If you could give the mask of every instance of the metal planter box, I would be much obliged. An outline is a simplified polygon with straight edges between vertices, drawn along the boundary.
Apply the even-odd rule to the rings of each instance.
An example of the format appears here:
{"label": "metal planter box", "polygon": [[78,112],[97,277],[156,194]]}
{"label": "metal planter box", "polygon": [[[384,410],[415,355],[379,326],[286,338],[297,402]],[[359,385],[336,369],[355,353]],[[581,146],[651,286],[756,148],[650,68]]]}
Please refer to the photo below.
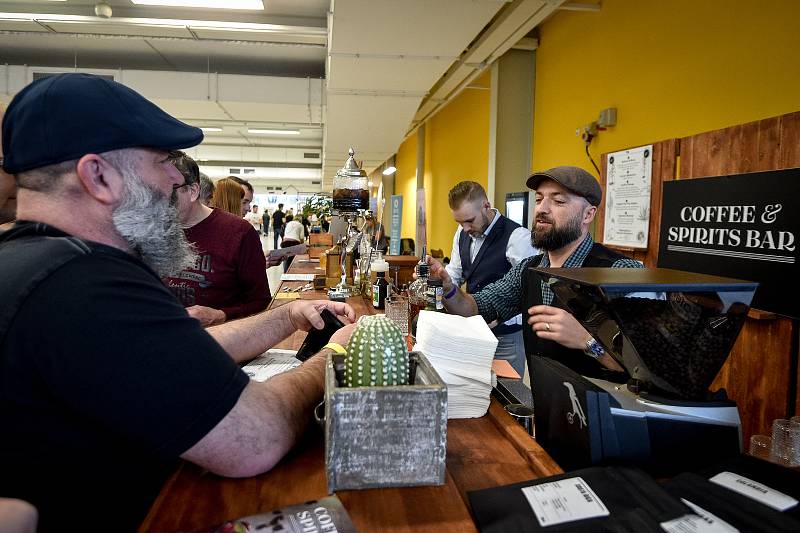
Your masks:
{"label": "metal planter box", "polygon": [[398,386],[346,388],[338,385],[333,360],[329,355],[326,367],[325,408],[325,424],[326,469],[329,493],[340,490],[445,484],[445,470],[447,417],[447,393],[445,384],[424,356],[418,352],[412,352],[410,357],[412,385]]}

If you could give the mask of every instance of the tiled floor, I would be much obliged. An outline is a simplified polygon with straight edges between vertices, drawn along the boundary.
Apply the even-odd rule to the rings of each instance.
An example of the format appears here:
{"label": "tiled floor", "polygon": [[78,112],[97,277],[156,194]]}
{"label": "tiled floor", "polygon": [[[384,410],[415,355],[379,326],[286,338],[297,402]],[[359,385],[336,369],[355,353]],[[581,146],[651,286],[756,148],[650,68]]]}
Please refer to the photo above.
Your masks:
{"label": "tiled floor", "polygon": [[[267,271],[268,281],[271,294],[275,294],[276,290],[280,283],[281,274],[283,273],[283,267],[279,265],[277,266],[268,268]],[[271,231],[268,236],[261,235],[260,237],[262,244],[262,249],[267,252],[273,249],[274,237]]]}

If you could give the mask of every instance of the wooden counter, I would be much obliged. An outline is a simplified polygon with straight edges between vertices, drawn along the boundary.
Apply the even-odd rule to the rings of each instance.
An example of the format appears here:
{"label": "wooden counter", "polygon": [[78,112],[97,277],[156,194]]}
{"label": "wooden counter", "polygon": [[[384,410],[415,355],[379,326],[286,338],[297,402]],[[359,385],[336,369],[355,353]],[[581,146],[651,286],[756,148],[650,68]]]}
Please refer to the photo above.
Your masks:
{"label": "wooden counter", "polygon": [[[446,481],[443,486],[407,488],[375,489],[337,492],[358,531],[436,532],[445,531],[476,531],[469,509],[466,492],[561,473],[561,469],[493,399],[488,414],[480,419],[449,420],[447,434]],[[270,472],[246,479],[225,479],[185,461],[165,485],[140,528],[141,532],[178,532],[215,524],[232,519],[327,496],[324,457],[324,439],[321,429],[312,423],[302,441]],[[289,271],[295,273],[312,273],[319,263],[303,262],[306,256],[298,256]],[[373,307],[359,296],[348,301],[359,314],[374,314]],[[297,332],[276,347],[298,348],[306,334]],[[300,292],[302,299],[325,299],[321,291]],[[282,282],[281,287],[297,287],[305,282]],[[271,307],[276,307],[292,300],[273,300]]]}

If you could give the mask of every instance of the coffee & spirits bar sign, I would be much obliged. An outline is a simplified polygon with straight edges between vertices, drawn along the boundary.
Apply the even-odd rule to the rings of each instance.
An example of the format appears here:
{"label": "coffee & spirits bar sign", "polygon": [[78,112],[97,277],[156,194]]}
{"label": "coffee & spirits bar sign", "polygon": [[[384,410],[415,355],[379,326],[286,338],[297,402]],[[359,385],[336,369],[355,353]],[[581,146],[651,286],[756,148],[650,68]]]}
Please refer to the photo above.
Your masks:
{"label": "coffee & spirits bar sign", "polygon": [[800,318],[800,268],[798,264],[798,240],[800,236],[800,168],[776,171],[664,182],[658,266],[743,279],[761,283],[751,307]]}

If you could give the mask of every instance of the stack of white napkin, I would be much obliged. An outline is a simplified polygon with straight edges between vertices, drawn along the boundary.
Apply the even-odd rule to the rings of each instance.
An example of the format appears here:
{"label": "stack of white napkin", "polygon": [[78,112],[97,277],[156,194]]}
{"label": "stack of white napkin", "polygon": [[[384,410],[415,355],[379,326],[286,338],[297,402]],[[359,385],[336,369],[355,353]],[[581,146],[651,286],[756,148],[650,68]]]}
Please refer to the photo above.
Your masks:
{"label": "stack of white napkin", "polygon": [[447,385],[448,391],[448,418],[471,418],[483,416],[488,409],[493,382],[491,366],[498,341],[481,316],[465,317],[430,311],[421,311],[418,318],[415,350],[423,353]]}

